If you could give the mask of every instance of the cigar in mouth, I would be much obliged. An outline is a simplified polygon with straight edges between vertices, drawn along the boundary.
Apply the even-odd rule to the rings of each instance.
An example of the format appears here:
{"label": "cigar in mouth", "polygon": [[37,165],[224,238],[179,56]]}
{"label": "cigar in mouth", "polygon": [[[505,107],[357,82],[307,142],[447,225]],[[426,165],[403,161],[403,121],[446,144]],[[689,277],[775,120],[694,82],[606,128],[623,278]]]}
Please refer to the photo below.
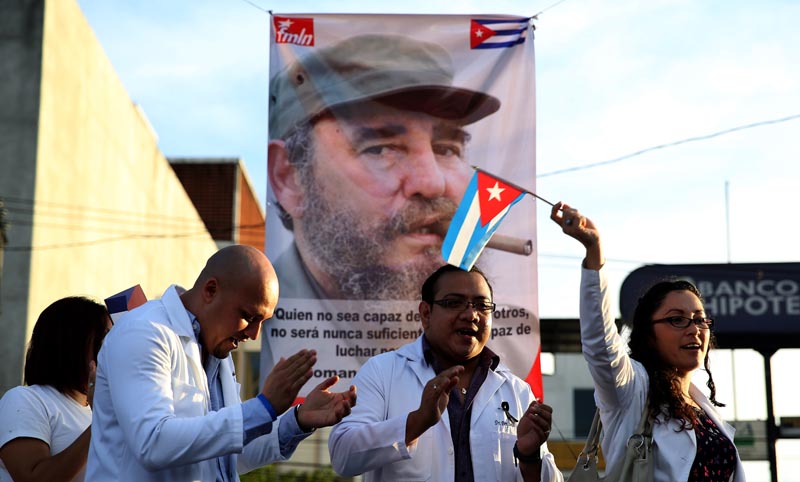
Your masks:
{"label": "cigar in mouth", "polygon": [[[485,247],[514,254],[528,256],[532,254],[533,250],[532,241],[524,239],[495,233],[490,238]],[[449,227],[449,222],[441,222],[435,226],[435,231],[443,236],[445,236]]]}

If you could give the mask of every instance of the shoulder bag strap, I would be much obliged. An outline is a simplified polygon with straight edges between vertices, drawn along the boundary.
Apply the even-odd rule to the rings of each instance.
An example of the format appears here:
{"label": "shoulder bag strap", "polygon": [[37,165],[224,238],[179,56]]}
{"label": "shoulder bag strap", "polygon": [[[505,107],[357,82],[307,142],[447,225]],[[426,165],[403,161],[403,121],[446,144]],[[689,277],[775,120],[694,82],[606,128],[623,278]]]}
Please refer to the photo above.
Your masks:
{"label": "shoulder bag strap", "polygon": [[602,430],[602,423],[600,417],[599,407],[595,412],[592,424],[584,447],[578,457],[578,466],[583,462],[585,470],[590,460],[596,462],[599,446],[600,435]]}
{"label": "shoulder bag strap", "polygon": [[599,438],[602,427],[599,413],[599,409],[596,409],[592,424],[584,447],[578,457],[575,467],[566,482],[596,482],[600,481],[597,469],[597,455],[599,448]]}

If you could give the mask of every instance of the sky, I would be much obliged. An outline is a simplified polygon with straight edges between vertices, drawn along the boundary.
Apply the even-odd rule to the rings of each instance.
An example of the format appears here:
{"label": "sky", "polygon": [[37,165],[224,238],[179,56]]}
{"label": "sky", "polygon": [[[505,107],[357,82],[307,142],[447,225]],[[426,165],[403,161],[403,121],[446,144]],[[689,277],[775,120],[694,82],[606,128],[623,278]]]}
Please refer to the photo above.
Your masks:
{"label": "sky", "polygon": [[[530,88],[537,101],[537,194],[551,201],[564,200],[592,218],[603,234],[611,292],[616,295],[627,273],[645,264],[792,262],[798,261],[796,210],[800,204],[800,43],[796,31],[800,2],[772,0],[758,2],[733,0],[620,0],[474,1],[406,0],[402,2],[222,0],[77,0],[133,101],[141,106],[157,132],[161,149],[167,156],[242,156],[262,204],[266,196],[266,150],[269,10],[278,13],[497,13],[539,16],[536,22],[536,85]],[[545,318],[576,318],[582,247],[549,221],[549,206],[539,202],[537,243],[540,315]],[[732,400],[735,386],[737,406],[722,410],[726,418],[765,418],[763,362],[753,351],[720,351],[715,358],[715,376],[721,399]],[[799,350],[780,350],[772,360],[776,415],[800,416],[800,402],[794,395],[796,377],[791,369],[800,363]],[[778,443],[779,460],[788,470],[792,454],[800,454],[798,440]],[[730,359],[735,360],[735,384]]]}

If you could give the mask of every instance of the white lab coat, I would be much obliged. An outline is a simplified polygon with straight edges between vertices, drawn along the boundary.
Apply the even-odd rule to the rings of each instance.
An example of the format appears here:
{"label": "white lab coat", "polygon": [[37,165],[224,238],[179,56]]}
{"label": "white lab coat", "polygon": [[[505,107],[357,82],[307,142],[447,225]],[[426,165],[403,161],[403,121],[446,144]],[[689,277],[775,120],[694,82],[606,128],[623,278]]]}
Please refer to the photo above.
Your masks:
{"label": "white lab coat", "polygon": [[[613,466],[622,460],[628,438],[634,433],[641,417],[649,388],[649,377],[643,365],[629,357],[611,314],[607,280],[603,271],[582,269],[580,313],[582,348],[595,384],[595,398],[599,408],[605,436],[601,443],[607,466]],[[688,480],[690,470],[696,455],[697,441],[693,430],[676,431],[679,427],[678,422],[672,419],[667,423],[657,423],[653,425],[653,438],[655,445],[655,482],[671,482]],[[733,441],[735,429],[721,418],[706,396],[692,383],[690,395],[729,439]],[[731,481],[745,482],[745,473],[737,452],[737,465]]]}
{"label": "white lab coat", "polygon": [[123,316],[107,335],[99,355],[93,412],[92,435],[86,479],[94,482],[111,481],[152,482],[216,481],[216,457],[234,453],[233,460],[240,474],[270,462],[284,459],[279,450],[277,422],[273,423],[273,431],[243,446],[243,421],[239,390],[230,356],[221,361],[220,376],[225,406],[217,412],[208,412],[209,391],[198,344],[188,315],[179,295],[179,287],[171,286],[159,300],[151,301]]}
{"label": "white lab coat", "polygon": [[[337,473],[347,476],[365,473],[365,482],[435,481],[442,482],[455,481],[454,448],[450,432],[449,418],[446,411],[439,422],[420,437],[416,445],[409,450],[405,443],[405,427],[408,413],[419,408],[422,391],[426,383],[436,375],[424,359],[420,337],[414,342],[406,345],[395,351],[373,357],[360,369],[354,380],[358,393],[358,402],[351,414],[333,428],[329,438],[329,448],[333,467]],[[516,426],[509,424],[500,403],[509,402],[511,414],[519,419],[535,397],[527,383],[512,374],[504,365],[500,364],[494,371],[490,370],[486,379],[474,399],[471,417],[470,442],[475,480],[481,482],[522,480],[519,468],[515,466],[512,452],[516,439]],[[556,467],[553,457],[544,445],[541,451],[543,462],[542,481],[562,481],[563,477]]]}

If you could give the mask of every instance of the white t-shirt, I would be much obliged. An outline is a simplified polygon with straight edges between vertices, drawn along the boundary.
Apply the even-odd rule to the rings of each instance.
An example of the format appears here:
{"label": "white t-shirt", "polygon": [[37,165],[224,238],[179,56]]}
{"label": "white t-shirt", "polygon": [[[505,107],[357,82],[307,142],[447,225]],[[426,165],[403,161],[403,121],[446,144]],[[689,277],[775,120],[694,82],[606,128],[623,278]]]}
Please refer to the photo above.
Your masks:
{"label": "white t-shirt", "polygon": [[[71,397],[62,394],[52,387],[45,385],[34,385],[30,386],[18,386],[7,391],[0,400],[0,448],[10,441],[22,437],[40,439],[49,445],[51,455],[55,455],[71,445],[80,434],[91,424],[92,414],[90,407],[81,405]],[[1,460],[0,460],[0,482],[13,482]],[[84,478],[84,470],[80,471],[72,481],[82,482]]]}

